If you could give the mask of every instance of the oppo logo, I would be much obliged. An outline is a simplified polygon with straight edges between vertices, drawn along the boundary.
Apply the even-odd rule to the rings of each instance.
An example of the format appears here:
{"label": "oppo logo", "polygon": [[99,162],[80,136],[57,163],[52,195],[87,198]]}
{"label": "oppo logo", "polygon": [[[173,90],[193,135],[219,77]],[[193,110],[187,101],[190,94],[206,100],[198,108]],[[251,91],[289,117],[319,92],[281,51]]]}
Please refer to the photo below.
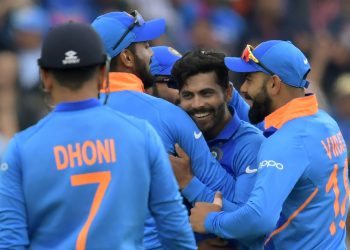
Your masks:
{"label": "oppo logo", "polygon": [[274,167],[278,169],[279,170],[283,170],[284,167],[282,163],[279,163],[275,161],[271,160],[264,160],[259,163],[259,169],[264,167],[268,168],[270,167]]}

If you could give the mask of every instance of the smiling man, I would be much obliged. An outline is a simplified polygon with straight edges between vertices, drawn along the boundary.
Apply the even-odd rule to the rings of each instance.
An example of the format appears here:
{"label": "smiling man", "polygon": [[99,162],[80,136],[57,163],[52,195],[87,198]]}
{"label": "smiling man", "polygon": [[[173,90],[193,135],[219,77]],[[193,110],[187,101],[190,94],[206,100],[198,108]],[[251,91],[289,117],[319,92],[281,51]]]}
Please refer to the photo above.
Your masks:
{"label": "smiling man", "polygon": [[268,137],[262,145],[258,155],[259,168],[256,183],[246,204],[233,212],[218,212],[218,205],[203,203],[191,210],[191,223],[195,231],[214,233],[222,237],[241,239],[259,240],[264,238],[265,249],[345,249],[345,222],[347,215],[349,190],[347,170],[348,166],[346,147],[343,137],[337,124],[326,112],[319,110],[315,95],[305,94],[305,89],[309,83],[306,78],[311,68],[305,55],[289,41],[271,40],[262,43],[255,48],[248,44],[240,58],[225,57],[225,64],[233,71],[248,74],[240,92],[253,101],[253,105],[249,112],[249,118],[257,122],[265,120],[265,133]]}
{"label": "smiling man", "polygon": [[[225,198],[232,201],[233,195],[232,190],[235,184],[234,178],[226,172],[212,156],[203,137],[198,134],[199,130],[194,123],[182,109],[162,99],[153,97],[143,92],[151,84],[148,77],[142,77],[150,74],[149,65],[152,52],[147,42],[160,36],[165,30],[165,24],[164,19],[156,19],[148,21],[144,21],[140,14],[136,12],[131,15],[125,12],[111,12],[98,17],[94,21],[92,25],[101,37],[106,50],[111,59],[110,85],[106,84],[100,99],[114,109],[129,115],[146,120],[155,128],[161,138],[166,151],[170,154],[175,154],[175,146],[176,142],[185,149],[192,161],[193,176],[178,183],[181,188],[187,187],[197,196],[204,196],[212,199],[214,195],[213,190],[221,190]],[[196,249],[193,235],[188,225],[187,217],[178,216],[178,221],[174,223],[173,230],[163,231],[156,231],[159,226],[150,215],[146,220],[144,241],[146,249]],[[168,248],[163,244],[164,240],[171,240],[177,238],[179,245]],[[196,188],[205,180],[207,186]],[[179,229],[187,230],[187,234],[180,233]],[[135,182],[140,179],[135,175]],[[172,195],[165,195],[170,199]],[[139,72],[142,67],[144,72]],[[140,63],[136,62],[140,59]]]}
{"label": "smiling man", "polygon": [[[257,164],[256,159],[260,146],[264,139],[262,133],[252,125],[241,120],[234,109],[228,105],[232,97],[233,88],[229,83],[228,70],[224,63],[225,54],[215,52],[199,50],[193,52],[189,52],[176,62],[173,68],[172,73],[179,86],[180,96],[180,105],[191,117],[202,132],[213,154],[225,170],[235,178],[236,182],[234,190],[234,197],[233,202],[239,206],[246,202],[254,185],[257,171]],[[185,189],[183,194],[186,196]]]}

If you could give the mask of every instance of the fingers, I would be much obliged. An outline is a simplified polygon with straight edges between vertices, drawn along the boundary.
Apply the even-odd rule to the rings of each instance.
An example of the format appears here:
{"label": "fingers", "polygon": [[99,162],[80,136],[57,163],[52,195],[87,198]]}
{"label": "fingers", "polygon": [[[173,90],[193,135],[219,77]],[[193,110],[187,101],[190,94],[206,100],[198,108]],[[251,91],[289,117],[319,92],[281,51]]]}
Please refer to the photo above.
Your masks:
{"label": "fingers", "polygon": [[218,190],[215,194],[213,204],[214,204],[218,205],[221,209],[223,204],[222,199],[222,193],[219,191]]}
{"label": "fingers", "polygon": [[184,150],[180,147],[178,143],[176,143],[175,146],[175,150],[178,156],[178,157],[182,158],[186,158],[188,157]]}

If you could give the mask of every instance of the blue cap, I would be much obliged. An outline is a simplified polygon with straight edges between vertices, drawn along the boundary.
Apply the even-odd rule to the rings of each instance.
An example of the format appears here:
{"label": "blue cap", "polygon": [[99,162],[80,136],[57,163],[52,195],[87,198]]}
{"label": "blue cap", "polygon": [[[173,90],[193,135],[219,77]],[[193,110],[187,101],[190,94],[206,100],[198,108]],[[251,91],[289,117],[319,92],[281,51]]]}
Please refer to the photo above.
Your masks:
{"label": "blue cap", "polygon": [[[279,77],[286,84],[295,87],[306,89],[310,82],[305,79],[311,68],[308,60],[300,50],[289,41],[271,40],[259,44],[252,52],[255,57],[265,66]],[[258,72],[260,71],[269,74],[267,71],[251,60],[247,62],[241,58],[235,57],[225,57],[225,64],[232,71],[241,73]]]}
{"label": "blue cap", "polygon": [[100,36],[102,40],[108,55],[112,58],[116,56],[124,49],[128,47],[131,43],[138,42],[143,42],[152,40],[162,35],[165,31],[165,19],[155,19],[142,23],[142,25],[135,25],[131,31],[126,35],[121,43],[114,49],[113,48],[121,37],[123,36],[128,29],[134,22],[135,18],[126,12],[111,12],[106,14],[105,14],[98,17],[93,21],[92,26],[97,32]]}
{"label": "blue cap", "polygon": [[151,74],[154,75],[171,75],[171,72],[172,68],[176,61],[182,57],[182,55],[177,51],[171,47],[165,46],[156,46],[151,48],[153,52],[153,55],[151,59],[150,70]]}

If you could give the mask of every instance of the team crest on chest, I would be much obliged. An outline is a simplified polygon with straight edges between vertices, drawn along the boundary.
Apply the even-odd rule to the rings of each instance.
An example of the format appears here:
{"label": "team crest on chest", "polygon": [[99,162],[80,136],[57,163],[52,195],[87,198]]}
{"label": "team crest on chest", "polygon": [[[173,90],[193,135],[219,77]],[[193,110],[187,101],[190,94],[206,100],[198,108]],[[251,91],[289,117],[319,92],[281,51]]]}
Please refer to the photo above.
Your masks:
{"label": "team crest on chest", "polygon": [[217,158],[215,159],[219,161],[221,160],[223,156],[223,152],[220,148],[216,147],[212,147],[211,149],[210,147],[210,150],[214,158]]}

